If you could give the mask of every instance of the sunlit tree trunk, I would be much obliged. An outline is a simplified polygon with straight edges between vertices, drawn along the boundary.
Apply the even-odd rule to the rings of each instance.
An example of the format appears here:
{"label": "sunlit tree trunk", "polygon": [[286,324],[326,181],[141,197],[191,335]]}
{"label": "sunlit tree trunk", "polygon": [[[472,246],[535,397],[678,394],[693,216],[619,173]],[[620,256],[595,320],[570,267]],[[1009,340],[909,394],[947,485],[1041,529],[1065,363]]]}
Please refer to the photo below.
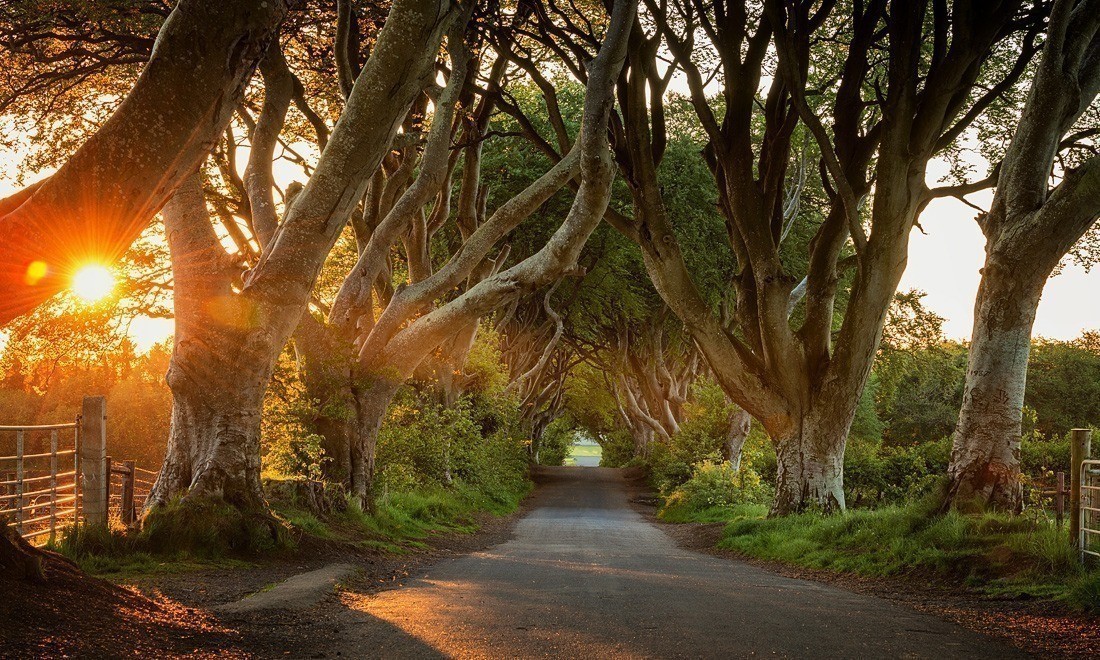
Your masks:
{"label": "sunlit tree trunk", "polygon": [[1021,510],[1023,496],[1020,467],[1022,416],[1032,329],[1046,273],[1040,277],[1007,270],[991,256],[984,267],[975,308],[975,321],[969,356],[963,402],[955,433],[950,472],[952,482],[949,498],[957,504],[974,504],[1012,511]]}
{"label": "sunlit tree trunk", "polygon": [[996,192],[989,212],[977,219],[987,239],[987,256],[977,297],[963,404],[954,436],[945,506],[985,508],[1019,511],[1024,505],[1020,471],[1021,424],[1032,329],[1044,284],[1060,260],[1100,216],[1100,156],[1091,155],[1077,168],[1069,169],[1052,188],[1051,176],[1057,154],[1067,146],[1066,137],[1100,91],[1100,12],[1094,4],[1060,0],[1054,4],[1040,62],[1016,132],[996,175]]}
{"label": "sunlit tree trunk", "polygon": [[[260,481],[260,418],[271,362],[265,358],[271,342],[263,330],[249,329],[244,322],[248,313],[231,289],[236,270],[215,235],[207,211],[200,178],[196,174],[185,180],[164,208],[163,215],[173,266],[175,321],[174,349],[166,380],[173,394],[171,428],[165,461],[146,505],[147,509],[167,503],[180,496],[222,498],[244,509],[263,510],[264,503]],[[234,346],[232,351],[219,350],[227,344]]]}
{"label": "sunlit tree trunk", "polygon": [[364,182],[379,165],[414,98],[421,92],[424,76],[434,59],[440,39],[454,17],[447,5],[436,0],[399,0],[392,8],[368,64],[358,78],[339,121],[308,184],[292,202],[277,233],[238,293],[217,265],[217,256],[193,256],[193,260],[181,259],[197,243],[204,249],[216,241],[197,185],[177,196],[165,214],[166,223],[183,227],[168,230],[174,260],[190,264],[176,273],[177,286],[183,285],[184,297],[177,292],[177,339],[169,381],[176,398],[169,452],[148,506],[153,508],[177,497],[216,496],[242,508],[264,507],[259,482],[262,401],[277,359],[306,310],[316,276],[361,195]]}

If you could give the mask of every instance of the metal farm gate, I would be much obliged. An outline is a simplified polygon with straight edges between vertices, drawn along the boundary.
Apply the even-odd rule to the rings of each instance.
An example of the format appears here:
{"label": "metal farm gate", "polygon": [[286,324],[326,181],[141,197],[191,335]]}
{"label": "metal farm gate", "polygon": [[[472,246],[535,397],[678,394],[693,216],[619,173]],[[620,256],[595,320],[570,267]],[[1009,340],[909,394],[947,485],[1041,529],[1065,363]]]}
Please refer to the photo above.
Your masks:
{"label": "metal farm gate", "polygon": [[1081,465],[1080,478],[1080,503],[1078,547],[1083,557],[1090,556],[1100,558],[1100,460],[1084,460]]}
{"label": "metal farm gate", "polygon": [[80,467],[79,462],[80,426],[79,419],[73,423],[49,425],[0,426],[0,438],[14,435],[14,454],[0,457],[0,514],[8,517],[18,533],[35,545],[42,545],[54,538],[59,523],[68,524],[77,520],[80,508]]}

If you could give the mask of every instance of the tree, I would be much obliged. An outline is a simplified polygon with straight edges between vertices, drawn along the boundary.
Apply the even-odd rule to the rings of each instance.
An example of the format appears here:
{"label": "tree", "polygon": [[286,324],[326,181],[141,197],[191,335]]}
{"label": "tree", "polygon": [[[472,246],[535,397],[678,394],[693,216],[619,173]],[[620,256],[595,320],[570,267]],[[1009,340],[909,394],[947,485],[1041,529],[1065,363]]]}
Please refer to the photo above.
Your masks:
{"label": "tree", "polygon": [[[411,283],[397,291],[374,324],[360,314],[352,316],[361,332],[357,344],[359,357],[357,391],[360,436],[354,449],[363,457],[361,478],[353,478],[356,495],[369,502],[373,457],[382,416],[399,386],[412,376],[418,365],[444,342],[509,301],[552,284],[574,269],[588,237],[598,226],[609,204],[614,172],[605,130],[614,101],[611,89],[625,59],[628,28],[635,16],[635,2],[628,1],[615,4],[597,55],[589,63],[580,132],[569,153],[521,193],[506,202],[471,232],[447,264],[418,282],[410,267]],[[578,191],[565,218],[540,249],[514,265],[485,277],[445,304],[432,304],[467,279],[484,260],[497,242],[574,176],[579,176]],[[396,230],[379,225],[350,278],[371,282],[375,267],[371,262],[375,237],[383,237],[379,244],[383,250]],[[403,226],[424,200],[418,192],[409,198],[409,209],[398,214],[392,211],[382,223]],[[363,309],[362,300],[346,309]]]}
{"label": "tree", "polygon": [[259,433],[263,397],[276,361],[310,301],[310,292],[325,260],[360,199],[365,182],[377,170],[410,106],[423,89],[441,39],[459,13],[452,3],[433,0],[405,0],[394,3],[370,57],[351,90],[345,108],[308,183],[293,200],[276,232],[274,227],[257,265],[245,275],[240,291],[235,291],[233,270],[209,267],[224,260],[224,249],[215,241],[204,201],[192,189],[184,190],[169,214],[201,243],[198,247],[173,253],[174,267],[196,271],[194,299],[203,303],[177,309],[178,328],[168,380],[173,392],[173,423],[166,460],[146,505],[153,509],[178,497],[197,502],[210,498],[223,500],[245,512],[267,512],[259,480],[260,456]]}
{"label": "tree", "polygon": [[[1032,328],[1043,287],[1054,268],[1100,216],[1100,156],[1089,155],[1078,166],[1059,171],[1055,169],[1057,154],[1080,136],[1069,135],[1100,92],[1100,1],[1057,0],[1052,8],[1046,43],[1014,136],[995,174],[996,190],[990,210],[977,219],[987,239],[986,258],[975,306],[975,315],[963,402],[953,440],[948,504],[1019,511],[1023,503],[1020,464],[1021,423]],[[1092,124],[1081,129],[1092,135],[1099,128]],[[1061,180],[1051,186],[1054,174]]]}
{"label": "tree", "polygon": [[[0,324],[32,309],[67,285],[67,278],[86,260],[109,262],[119,259],[182,178],[204,157],[213,139],[221,133],[255,66],[286,11],[282,1],[223,3],[200,0],[184,0],[169,16],[159,33],[153,55],[131,92],[110,119],[54,175],[0,201],[0,235],[5,236],[0,253]],[[34,551],[5,530],[0,543],[0,562],[8,574],[40,577]],[[189,93],[200,88],[205,94]]]}
{"label": "tree", "polygon": [[[628,72],[619,83],[624,115],[616,125],[616,155],[633,197],[633,216],[608,219],[641,246],[647,270],[664,300],[683,322],[728,396],[760,421],[776,446],[778,469],[774,515],[816,506],[829,510],[844,508],[842,453],[878,344],[884,320],[905,265],[908,235],[932,194],[923,181],[928,161],[951,144],[996,97],[1022,74],[1031,54],[1038,16],[1012,1],[991,8],[975,3],[879,2],[846,4],[765,2],[766,12],[742,2],[703,7],[695,3],[646,3],[656,32],[635,25]],[[665,47],[689,83],[692,103],[707,141],[703,154],[718,186],[716,205],[726,223],[729,247],[737,261],[729,314],[720,314],[699,293],[668,214],[657,172],[668,140],[661,98],[671,75],[656,62]],[[792,167],[800,124],[812,138],[825,197],[814,211],[795,204],[803,174]],[[781,251],[790,225],[814,221],[804,258],[792,263]],[[705,85],[712,76],[701,53],[713,55],[722,84],[720,99],[708,98]],[[777,54],[777,70],[763,99],[757,94],[771,49]]]}

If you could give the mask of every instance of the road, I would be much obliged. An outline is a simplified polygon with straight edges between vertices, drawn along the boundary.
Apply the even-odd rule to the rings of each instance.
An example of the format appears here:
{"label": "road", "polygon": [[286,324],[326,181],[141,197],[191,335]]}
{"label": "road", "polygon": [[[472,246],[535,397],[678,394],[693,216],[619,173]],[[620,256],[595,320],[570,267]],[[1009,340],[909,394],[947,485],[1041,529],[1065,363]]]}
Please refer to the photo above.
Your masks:
{"label": "road", "polygon": [[448,657],[471,658],[566,657],[602,658],[767,656],[805,658],[1022,658],[1019,651],[941,620],[871,596],[857,594],[818,583],[783,577],[749,565],[680,549],[664,532],[630,507],[627,484],[620,470],[570,467],[549,469],[530,513],[517,523],[514,539],[490,549],[441,563],[404,587],[367,597],[343,599],[348,608],[328,651],[340,650],[342,657]]}

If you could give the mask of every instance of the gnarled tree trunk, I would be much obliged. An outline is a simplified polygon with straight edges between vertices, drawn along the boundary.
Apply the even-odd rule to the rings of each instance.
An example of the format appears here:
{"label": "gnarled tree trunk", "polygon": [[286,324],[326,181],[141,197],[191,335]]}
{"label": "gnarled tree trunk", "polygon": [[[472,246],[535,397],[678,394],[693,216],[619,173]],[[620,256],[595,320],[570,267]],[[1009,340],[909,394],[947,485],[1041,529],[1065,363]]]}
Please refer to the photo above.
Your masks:
{"label": "gnarled tree trunk", "polygon": [[815,411],[796,421],[787,432],[773,435],[777,456],[776,495],[769,515],[786,515],[817,507],[826,512],[841,511],[845,508],[843,485],[843,463],[848,425],[836,420],[822,420]]}
{"label": "gnarled tree trunk", "polygon": [[401,381],[380,375],[367,375],[357,380],[355,387],[356,417],[358,434],[352,446],[351,457],[352,466],[351,485],[351,492],[364,510],[373,510],[375,491],[375,465],[377,444],[381,427],[388,408],[401,385]]}
{"label": "gnarled tree trunk", "polygon": [[43,557],[42,552],[31,546],[27,541],[17,534],[14,528],[10,526],[5,518],[0,517],[0,579],[38,581],[44,579],[44,575],[42,563]]}
{"label": "gnarled tree trunk", "polygon": [[259,485],[261,415],[263,398],[280,352],[306,310],[315,278],[360,196],[365,180],[376,170],[414,98],[419,94],[444,31],[455,16],[448,3],[437,0],[397,0],[391,10],[370,60],[357,81],[345,109],[308,184],[292,203],[275,238],[246,279],[243,290],[236,293],[223,263],[225,256],[213,232],[197,178],[187,190],[180,190],[164,213],[175,269],[177,324],[176,349],[168,380],[176,398],[169,452],[148,506],[166,503],[178,494],[215,495],[242,508],[264,505]]}
{"label": "gnarled tree trunk", "polygon": [[247,322],[250,311],[231,289],[236,269],[220,245],[210,222],[198,173],[185,180],[166,205],[163,214],[173,265],[176,330],[167,382],[173,393],[171,429],[165,461],[145,508],[166,504],[178,496],[223,498],[243,509],[263,510],[264,503],[260,482],[260,426],[263,398],[273,365],[267,358],[272,338],[261,328],[250,328]]}

